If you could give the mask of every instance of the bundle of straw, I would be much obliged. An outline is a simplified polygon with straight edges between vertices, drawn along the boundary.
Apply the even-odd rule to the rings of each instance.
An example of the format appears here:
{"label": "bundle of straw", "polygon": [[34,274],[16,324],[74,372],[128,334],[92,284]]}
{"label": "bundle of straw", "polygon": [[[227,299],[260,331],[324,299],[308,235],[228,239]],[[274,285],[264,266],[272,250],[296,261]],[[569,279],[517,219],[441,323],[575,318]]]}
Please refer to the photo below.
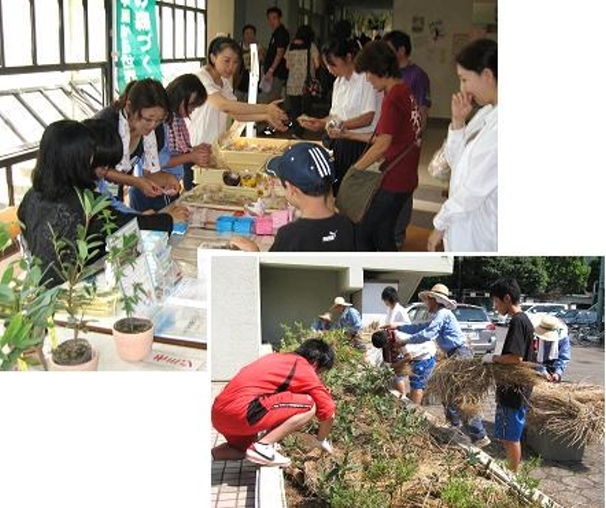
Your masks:
{"label": "bundle of straw", "polygon": [[438,362],[430,379],[427,386],[427,393],[440,397],[445,404],[455,404],[463,414],[470,415],[477,413],[485,397],[494,390],[496,384],[507,387],[521,386],[526,387],[533,387],[545,380],[534,370],[535,364],[524,362],[520,365],[482,364],[479,359],[465,358],[452,358]]}
{"label": "bundle of straw", "polygon": [[527,425],[534,428],[539,432],[549,432],[562,442],[570,446],[576,446],[594,443],[602,443],[604,439],[604,393],[603,388],[595,385],[563,383],[561,384],[546,384],[539,387],[534,391],[531,397],[527,419]]}

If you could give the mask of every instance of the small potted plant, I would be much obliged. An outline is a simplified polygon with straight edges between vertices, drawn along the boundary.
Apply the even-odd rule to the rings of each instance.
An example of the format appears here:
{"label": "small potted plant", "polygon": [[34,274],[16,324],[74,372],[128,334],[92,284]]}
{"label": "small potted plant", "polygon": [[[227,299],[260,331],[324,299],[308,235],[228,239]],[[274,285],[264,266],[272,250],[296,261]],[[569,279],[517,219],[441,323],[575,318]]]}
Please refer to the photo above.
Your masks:
{"label": "small potted plant", "polygon": [[[36,259],[28,262],[24,259],[20,259],[9,264],[0,278],[0,319],[4,320],[0,341],[0,370],[13,370],[17,367],[23,371],[27,366],[23,356],[28,352],[34,350],[40,351],[45,337],[47,325],[56,308],[58,288],[47,288],[43,282],[44,272]],[[0,224],[0,251],[5,249],[11,238],[4,227]],[[45,359],[40,354],[41,360]]]}
{"label": "small potted plant", "polygon": [[128,271],[133,269],[140,255],[138,248],[139,236],[135,233],[129,233],[119,238],[118,242],[109,246],[108,261],[111,266],[112,273],[121,293],[119,300],[126,317],[119,319],[114,323],[112,332],[119,356],[125,361],[134,362],[142,361],[148,356],[152,348],[154,336],[154,325],[150,319],[139,317],[134,315],[143,298],[151,296],[140,281],[134,282],[130,285],[124,283]]}
{"label": "small potted plant", "polygon": [[[52,239],[57,261],[54,264],[57,275],[64,283],[58,287],[58,309],[67,313],[67,328],[73,329],[73,337],[53,347],[49,362],[50,370],[98,370],[99,352],[85,339],[79,336],[86,331],[88,322],[84,317],[84,307],[93,300],[95,293],[93,277],[98,269],[90,263],[97,258],[104,245],[102,235],[108,234],[114,227],[110,219],[110,201],[104,196],[94,194],[91,190],[77,191],[84,214],[84,223],[77,226],[75,242],[60,237],[52,230]],[[90,232],[93,219],[101,219],[103,223],[101,234]]]}

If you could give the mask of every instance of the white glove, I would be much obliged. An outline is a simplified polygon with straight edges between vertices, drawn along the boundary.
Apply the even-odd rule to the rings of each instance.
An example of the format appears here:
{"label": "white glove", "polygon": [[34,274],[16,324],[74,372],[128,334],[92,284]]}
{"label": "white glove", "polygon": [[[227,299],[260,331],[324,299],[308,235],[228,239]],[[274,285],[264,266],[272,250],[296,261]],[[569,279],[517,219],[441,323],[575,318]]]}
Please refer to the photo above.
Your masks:
{"label": "white glove", "polygon": [[495,354],[488,353],[484,355],[483,354],[482,360],[481,360],[483,364],[488,364],[493,363]]}
{"label": "white glove", "polygon": [[332,455],[333,451],[333,450],[332,446],[328,440],[329,439],[320,440],[316,439],[316,441],[315,446]]}

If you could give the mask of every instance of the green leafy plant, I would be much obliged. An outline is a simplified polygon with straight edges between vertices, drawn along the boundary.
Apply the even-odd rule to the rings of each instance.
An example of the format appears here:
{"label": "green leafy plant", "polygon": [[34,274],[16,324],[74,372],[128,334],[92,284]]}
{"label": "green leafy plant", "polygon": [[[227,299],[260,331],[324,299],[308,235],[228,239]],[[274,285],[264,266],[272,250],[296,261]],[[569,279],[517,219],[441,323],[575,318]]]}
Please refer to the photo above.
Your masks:
{"label": "green leafy plant", "polygon": [[[84,307],[94,299],[95,291],[93,276],[98,269],[90,263],[99,256],[104,245],[103,237],[116,228],[111,219],[110,201],[107,197],[95,194],[90,190],[76,190],[83,213],[83,223],[78,224],[74,241],[59,236],[51,227],[52,241],[56,259],[54,266],[56,275],[63,283],[58,289],[58,309],[67,313],[67,327],[73,330],[73,337],[53,349],[53,360],[60,365],[73,365],[89,361],[92,357],[92,348],[88,342],[78,336],[87,331],[87,321],[84,317]],[[92,232],[91,228],[94,220],[102,220],[100,232]]]}
{"label": "green leafy plant", "polygon": [[[3,329],[0,338],[0,370],[12,370],[17,364],[24,365],[21,361],[25,352],[42,345],[49,321],[56,309],[58,288],[47,288],[44,282],[45,273],[36,259],[28,263],[24,258],[10,263],[5,270],[0,278],[0,317],[3,321]],[[0,223],[0,250],[4,250],[10,241],[10,237],[5,226]]]}
{"label": "green leafy plant", "polygon": [[154,324],[148,319],[139,318],[134,316],[137,307],[144,297],[150,296],[141,282],[134,282],[130,288],[120,282],[127,274],[128,270],[133,269],[140,254],[138,248],[139,236],[134,232],[123,235],[119,240],[109,247],[108,257],[107,258],[111,265],[114,277],[120,290],[120,296],[119,301],[127,317],[120,320],[114,326],[124,333],[139,333],[150,329]]}

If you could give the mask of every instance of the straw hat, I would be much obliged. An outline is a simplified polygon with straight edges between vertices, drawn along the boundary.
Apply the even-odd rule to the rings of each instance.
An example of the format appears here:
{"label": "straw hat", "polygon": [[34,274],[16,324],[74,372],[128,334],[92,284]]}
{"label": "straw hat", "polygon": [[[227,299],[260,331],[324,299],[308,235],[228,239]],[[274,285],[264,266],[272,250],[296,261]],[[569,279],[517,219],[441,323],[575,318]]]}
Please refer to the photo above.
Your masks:
{"label": "straw hat", "polygon": [[541,339],[550,342],[557,341],[567,336],[567,328],[565,324],[561,322],[558,318],[552,315],[546,314],[541,317],[539,323],[534,327],[535,335]]}
{"label": "straw hat", "polygon": [[332,317],[330,313],[328,312],[324,312],[326,313],[319,314],[317,317],[320,319],[326,320],[328,321],[332,321]]}
{"label": "straw hat", "polygon": [[334,302],[332,308],[334,308],[338,306],[342,306],[349,307],[353,304],[346,302],[344,298],[339,296],[334,299]]}
{"label": "straw hat", "polygon": [[434,298],[438,303],[443,304],[446,308],[451,309],[456,308],[456,301],[452,300],[448,298],[450,294],[448,287],[443,284],[436,284],[428,291],[423,291],[419,293],[419,297],[425,304],[428,297]]}

